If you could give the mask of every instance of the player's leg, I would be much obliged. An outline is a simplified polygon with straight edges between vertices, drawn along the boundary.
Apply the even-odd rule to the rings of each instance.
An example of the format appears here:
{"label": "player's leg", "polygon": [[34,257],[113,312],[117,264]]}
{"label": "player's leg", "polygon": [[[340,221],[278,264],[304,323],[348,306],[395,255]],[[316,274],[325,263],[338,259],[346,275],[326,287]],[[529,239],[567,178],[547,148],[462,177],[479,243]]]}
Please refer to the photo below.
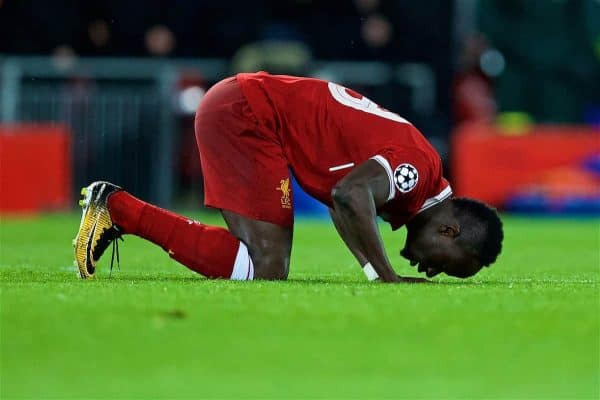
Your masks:
{"label": "player's leg", "polygon": [[205,96],[196,115],[196,136],[201,162],[205,192],[205,205],[221,210],[231,233],[247,245],[255,267],[255,277],[265,279],[285,279],[288,273],[293,227],[292,192],[287,161],[276,133],[256,119],[235,78],[230,78],[216,85]]}
{"label": "player's leg", "polygon": [[263,221],[258,221],[230,211],[222,210],[222,214],[226,222],[231,233],[245,243],[248,249],[249,253],[254,265],[254,279],[286,279],[288,275],[293,233],[292,228],[279,225]]}
{"label": "player's leg", "polygon": [[76,261],[82,277],[86,278],[94,275],[97,262],[111,242],[124,234],[133,234],[160,246],[174,259],[191,269],[207,277],[243,280],[252,280],[254,275],[252,261],[244,244],[225,229],[205,225],[147,203],[135,197],[118,187],[107,182],[94,182],[84,191],[85,197],[82,203],[84,210],[78,234],[74,242]]}

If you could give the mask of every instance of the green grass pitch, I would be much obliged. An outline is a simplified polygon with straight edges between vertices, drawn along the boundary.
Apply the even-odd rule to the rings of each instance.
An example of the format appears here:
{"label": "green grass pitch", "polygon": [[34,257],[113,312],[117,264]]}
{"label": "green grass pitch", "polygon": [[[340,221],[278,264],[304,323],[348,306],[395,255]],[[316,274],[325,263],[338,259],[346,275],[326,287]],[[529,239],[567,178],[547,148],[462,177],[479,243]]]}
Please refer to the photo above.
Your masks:
{"label": "green grass pitch", "polygon": [[[432,285],[388,285],[368,282],[328,222],[297,220],[290,278],[288,282],[234,282],[205,280],[169,259],[162,250],[131,236],[121,246],[121,269],[108,276],[109,253],[102,259],[98,279],[87,281],[78,280],[72,262],[71,242],[79,223],[79,214],[64,214],[26,220],[2,219],[0,231],[1,303],[1,398],[439,398],[599,398],[599,314],[600,300],[599,219],[566,220],[506,218],[504,252],[497,263],[468,281],[437,277]],[[397,253],[405,236],[382,229],[392,262],[400,274],[416,275]],[[206,222],[221,224],[219,217],[213,215],[195,215]]]}

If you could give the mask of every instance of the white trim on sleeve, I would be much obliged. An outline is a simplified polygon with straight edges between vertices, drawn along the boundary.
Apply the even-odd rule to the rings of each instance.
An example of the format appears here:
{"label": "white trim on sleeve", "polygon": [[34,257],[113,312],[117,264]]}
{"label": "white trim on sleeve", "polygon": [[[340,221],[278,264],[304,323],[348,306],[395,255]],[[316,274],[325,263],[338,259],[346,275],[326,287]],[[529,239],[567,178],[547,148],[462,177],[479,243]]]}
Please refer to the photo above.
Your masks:
{"label": "white trim on sleeve", "polygon": [[380,155],[376,155],[370,158],[371,159],[377,161],[385,170],[388,176],[390,185],[390,189],[388,197],[386,201],[393,199],[396,193],[396,188],[394,182],[393,172],[391,168],[390,164],[387,159]]}
{"label": "white trim on sleeve", "polygon": [[425,201],[419,210],[418,213],[423,211],[439,203],[447,198],[451,195],[452,195],[452,190],[449,184],[445,189],[444,189],[437,195],[426,200]]}

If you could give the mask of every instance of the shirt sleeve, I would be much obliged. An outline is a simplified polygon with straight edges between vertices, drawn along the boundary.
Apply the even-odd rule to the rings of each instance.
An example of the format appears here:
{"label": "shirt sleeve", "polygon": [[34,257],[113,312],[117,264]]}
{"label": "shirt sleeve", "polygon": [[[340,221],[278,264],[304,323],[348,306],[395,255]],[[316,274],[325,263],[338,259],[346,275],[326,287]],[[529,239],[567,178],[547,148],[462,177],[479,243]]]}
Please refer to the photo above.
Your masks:
{"label": "shirt sleeve", "polygon": [[418,210],[424,202],[429,188],[438,183],[431,181],[438,178],[431,172],[436,168],[424,153],[416,149],[409,150],[389,148],[381,151],[370,158],[379,163],[386,172],[389,180],[389,191],[387,201],[399,200],[410,209]]}
{"label": "shirt sleeve", "polygon": [[386,172],[388,176],[389,182],[389,193],[387,199],[388,202],[395,197],[396,191],[394,183],[393,174],[391,167],[391,165],[387,159],[383,155],[378,154],[370,158],[377,162],[383,167]]}
{"label": "shirt sleeve", "polygon": [[394,231],[404,224],[418,213],[439,203],[451,195],[452,191],[448,182],[443,178],[441,161],[438,154],[429,154],[418,149],[392,148],[387,148],[370,157],[380,164],[387,174],[389,181],[388,201],[381,207],[381,211],[385,211],[388,215],[390,224]]}

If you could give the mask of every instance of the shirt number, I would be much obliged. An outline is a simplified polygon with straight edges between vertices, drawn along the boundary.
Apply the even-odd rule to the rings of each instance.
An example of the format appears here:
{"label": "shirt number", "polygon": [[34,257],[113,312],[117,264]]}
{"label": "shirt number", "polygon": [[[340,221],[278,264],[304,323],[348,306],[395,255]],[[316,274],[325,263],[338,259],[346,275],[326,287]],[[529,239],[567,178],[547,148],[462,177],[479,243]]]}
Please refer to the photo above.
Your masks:
{"label": "shirt number", "polygon": [[381,107],[366,97],[356,98],[347,93],[346,88],[335,83],[329,82],[328,84],[328,88],[333,98],[340,103],[351,108],[372,114],[401,123],[405,123],[410,124],[410,122],[396,114]]}

